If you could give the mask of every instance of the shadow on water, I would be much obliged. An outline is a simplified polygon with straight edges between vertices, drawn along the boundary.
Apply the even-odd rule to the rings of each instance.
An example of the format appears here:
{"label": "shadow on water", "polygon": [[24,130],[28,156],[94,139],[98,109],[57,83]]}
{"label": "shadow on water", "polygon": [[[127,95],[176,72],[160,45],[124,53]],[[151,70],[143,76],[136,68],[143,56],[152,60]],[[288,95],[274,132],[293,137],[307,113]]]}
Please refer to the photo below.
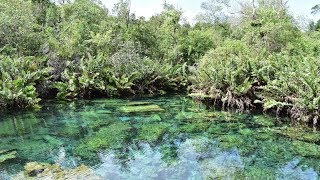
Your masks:
{"label": "shadow on water", "polygon": [[137,100],[103,99],[87,101],[69,102],[48,102],[43,104],[42,110],[35,112],[19,112],[1,115],[0,126],[0,179],[7,179],[14,178],[19,172],[23,171],[26,164],[32,162],[55,164],[65,170],[71,170],[84,164],[98,177],[103,179],[164,179],[258,179],[262,177],[273,179],[317,179],[320,171],[320,134],[304,128],[292,127],[281,123],[276,119],[262,115],[238,114],[229,112],[208,110],[203,106],[192,101],[182,96],[169,96],[171,97],[141,98]]}

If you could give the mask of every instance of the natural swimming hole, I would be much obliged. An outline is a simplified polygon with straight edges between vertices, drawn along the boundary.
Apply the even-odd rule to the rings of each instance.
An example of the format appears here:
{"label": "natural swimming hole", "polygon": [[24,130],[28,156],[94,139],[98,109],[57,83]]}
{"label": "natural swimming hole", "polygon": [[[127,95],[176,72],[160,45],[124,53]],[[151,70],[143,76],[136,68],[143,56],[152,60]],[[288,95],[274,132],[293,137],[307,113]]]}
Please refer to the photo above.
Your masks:
{"label": "natural swimming hole", "polygon": [[222,111],[208,110],[204,106],[189,99],[184,96],[159,96],[161,97],[131,99],[133,100],[113,99],[83,100],[72,102],[64,102],[52,101],[44,102],[40,111],[27,111],[2,114],[0,122],[0,179],[13,179],[37,177],[41,179],[50,178],[54,179],[65,178],[74,179],[78,178],[95,179],[317,179],[320,171],[320,134],[284,123],[278,119],[262,115],[244,114]]}

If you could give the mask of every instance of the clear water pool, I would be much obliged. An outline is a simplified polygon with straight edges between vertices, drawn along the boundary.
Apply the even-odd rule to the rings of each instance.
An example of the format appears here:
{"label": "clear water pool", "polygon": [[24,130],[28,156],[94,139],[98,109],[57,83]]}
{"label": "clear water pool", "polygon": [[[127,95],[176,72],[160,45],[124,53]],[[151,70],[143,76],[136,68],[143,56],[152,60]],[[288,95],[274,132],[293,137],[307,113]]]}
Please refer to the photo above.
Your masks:
{"label": "clear water pool", "polygon": [[[34,162],[54,164],[65,170],[73,169],[85,164],[95,176],[101,179],[309,179],[317,179],[320,171],[320,133],[305,129],[301,129],[282,123],[277,119],[261,115],[242,114],[220,111],[208,110],[203,106],[183,96],[167,96],[169,97],[145,98],[131,100],[109,99],[89,100],[73,102],[61,102],[53,101],[44,103],[40,111],[11,112],[0,116],[0,179],[16,179],[18,173],[24,170],[24,166],[30,162]],[[36,176],[42,172],[36,172],[31,176]]]}

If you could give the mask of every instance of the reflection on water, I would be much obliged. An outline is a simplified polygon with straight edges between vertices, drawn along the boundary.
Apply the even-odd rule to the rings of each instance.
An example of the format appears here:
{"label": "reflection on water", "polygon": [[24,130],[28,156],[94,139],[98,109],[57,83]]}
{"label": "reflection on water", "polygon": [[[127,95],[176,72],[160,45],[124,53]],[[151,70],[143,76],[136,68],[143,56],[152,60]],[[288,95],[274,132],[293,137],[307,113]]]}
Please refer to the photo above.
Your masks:
{"label": "reflection on water", "polygon": [[[42,172],[50,172],[50,177],[59,178],[63,174],[68,177],[80,177],[76,175],[71,176],[67,173],[82,173],[81,169],[85,169],[85,177],[94,175],[103,179],[309,179],[318,179],[318,174],[320,170],[320,133],[291,127],[272,118],[260,115],[246,115],[227,112],[206,110],[203,106],[183,97],[175,96],[130,101],[113,99],[108,100],[81,101],[69,103],[49,102],[44,104],[42,110],[38,112],[21,112],[13,114],[2,115],[0,122],[0,179],[9,179],[27,175],[19,172],[23,171],[26,164],[32,162],[49,163],[42,168],[32,171],[31,175],[51,178]],[[60,169],[51,172],[51,163]],[[81,166],[81,164],[86,165],[90,170]]]}
{"label": "reflection on water", "polygon": [[160,151],[150,147],[150,145],[145,143],[140,144],[140,151],[133,150],[131,151],[132,155],[125,164],[125,172],[123,169],[122,165],[113,153],[101,154],[101,160],[102,164],[97,167],[96,171],[100,176],[105,178],[112,177],[115,179],[191,179],[216,178],[220,177],[228,178],[232,178],[236,176],[236,174],[242,171],[244,167],[244,165],[239,154],[236,149],[229,151],[224,151],[219,148],[217,142],[211,142],[209,139],[204,138],[200,139],[188,139],[179,146],[177,150],[178,154],[177,161],[171,164],[169,164],[162,159],[162,155]]}
{"label": "reflection on water", "polygon": [[277,176],[277,179],[280,180],[292,179],[307,180],[316,180],[318,179],[318,175],[313,168],[304,167],[305,169],[304,171],[301,166],[300,168],[298,165],[300,162],[299,158],[294,160],[288,163],[284,166],[280,168],[279,169]]}

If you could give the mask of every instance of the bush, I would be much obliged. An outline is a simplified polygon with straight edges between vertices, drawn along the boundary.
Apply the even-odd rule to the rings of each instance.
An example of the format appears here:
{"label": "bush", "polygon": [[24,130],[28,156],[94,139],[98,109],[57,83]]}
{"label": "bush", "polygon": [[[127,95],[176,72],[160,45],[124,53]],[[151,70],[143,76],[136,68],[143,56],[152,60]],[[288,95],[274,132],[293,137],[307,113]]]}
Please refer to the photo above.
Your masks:
{"label": "bush", "polygon": [[7,107],[38,107],[38,102],[41,100],[38,98],[38,94],[36,90],[36,85],[42,83],[48,79],[48,73],[49,69],[43,67],[44,60],[37,58],[33,57],[17,58],[13,58],[6,56],[0,56],[0,105]]}

